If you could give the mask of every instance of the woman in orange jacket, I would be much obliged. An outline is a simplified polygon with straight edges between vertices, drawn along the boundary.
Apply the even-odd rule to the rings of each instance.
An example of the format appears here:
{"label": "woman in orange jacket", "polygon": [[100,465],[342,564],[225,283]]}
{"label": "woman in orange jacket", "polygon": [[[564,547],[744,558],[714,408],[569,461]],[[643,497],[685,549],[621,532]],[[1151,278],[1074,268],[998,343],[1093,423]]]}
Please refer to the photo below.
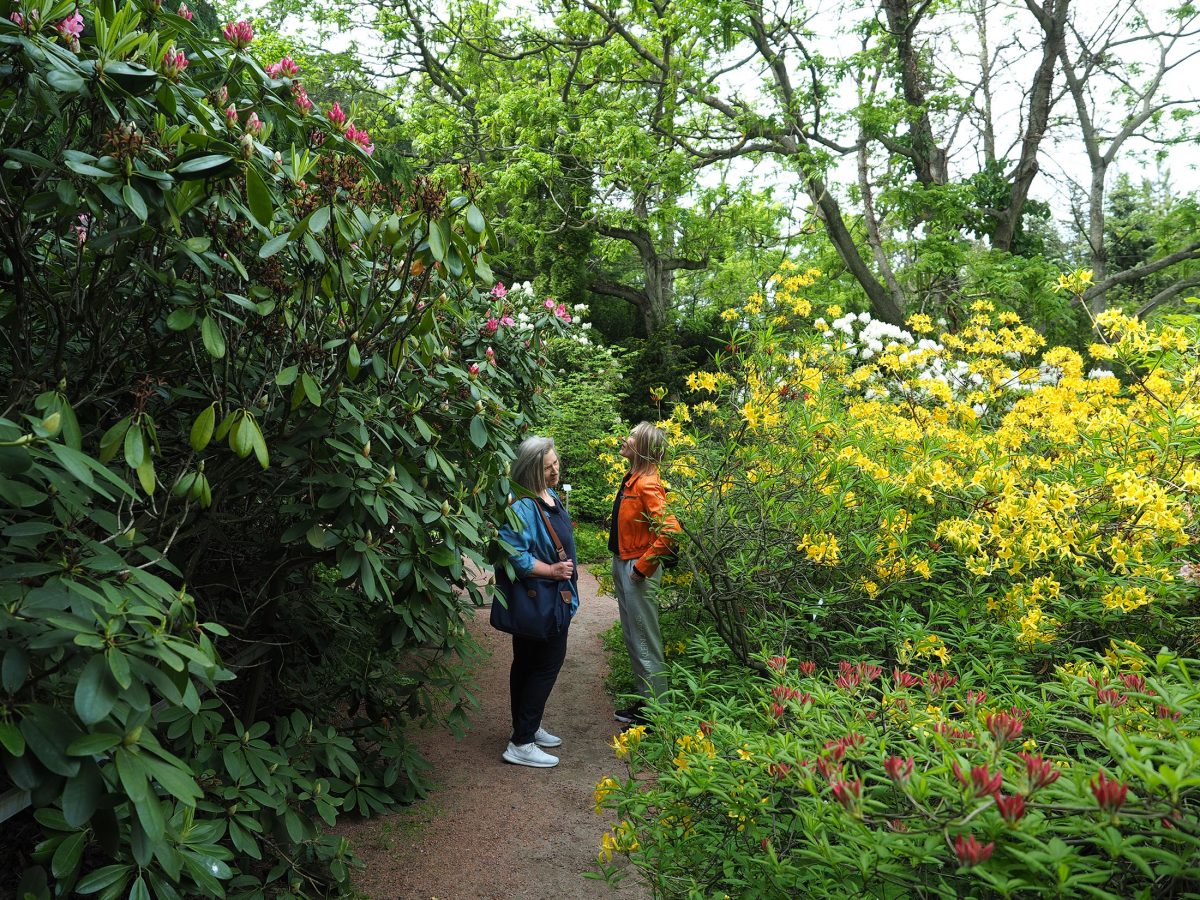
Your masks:
{"label": "woman in orange jacket", "polygon": [[666,688],[664,655],[655,596],[662,578],[660,559],[671,554],[674,546],[670,535],[680,530],[676,518],[666,511],[665,491],[659,476],[659,467],[666,448],[665,432],[647,422],[641,422],[630,433],[619,453],[630,462],[630,471],[623,480],[614,502],[608,547],[613,554],[612,570],[619,607],[622,630],[642,699],[615,714],[617,721],[624,723],[642,723],[641,709],[645,698],[662,693]]}

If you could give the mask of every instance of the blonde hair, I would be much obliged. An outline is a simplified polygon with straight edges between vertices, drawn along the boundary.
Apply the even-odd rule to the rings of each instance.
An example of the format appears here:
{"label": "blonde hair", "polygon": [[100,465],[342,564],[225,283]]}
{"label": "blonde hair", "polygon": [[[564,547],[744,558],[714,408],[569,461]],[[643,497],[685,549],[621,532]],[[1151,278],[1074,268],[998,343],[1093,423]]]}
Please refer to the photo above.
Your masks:
{"label": "blonde hair", "polygon": [[631,472],[639,473],[658,468],[664,456],[666,448],[666,433],[649,422],[643,421],[634,427],[631,433],[633,441],[631,465]]}

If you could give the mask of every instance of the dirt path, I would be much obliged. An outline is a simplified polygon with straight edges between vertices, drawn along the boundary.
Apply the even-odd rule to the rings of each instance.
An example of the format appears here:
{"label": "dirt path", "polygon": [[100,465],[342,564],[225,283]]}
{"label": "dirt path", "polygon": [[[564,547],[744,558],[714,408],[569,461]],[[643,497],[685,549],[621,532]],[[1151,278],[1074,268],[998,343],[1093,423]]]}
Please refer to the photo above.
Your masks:
{"label": "dirt path", "polygon": [[489,628],[487,609],[480,610],[470,628],[489,654],[478,675],[480,704],[468,734],[458,743],[440,729],[418,733],[415,740],[432,764],[435,789],[426,800],[396,814],[338,829],[350,838],[367,868],[355,878],[355,887],[373,900],[470,900],[477,898],[548,900],[555,898],[646,898],[650,893],[631,875],[616,889],[580,876],[591,869],[609,819],[594,813],[593,789],[602,776],[619,772],[610,744],[619,727],[612,719],[613,707],[602,686],[607,667],[599,636],[617,617],[616,600],[598,594],[596,580],[585,569],[580,576],[581,607],[571,627],[566,660],[547,708],[544,724],[565,742],[555,753],[562,760],[555,769],[539,770],[507,764],[500,759],[511,731],[507,688],[512,639]]}

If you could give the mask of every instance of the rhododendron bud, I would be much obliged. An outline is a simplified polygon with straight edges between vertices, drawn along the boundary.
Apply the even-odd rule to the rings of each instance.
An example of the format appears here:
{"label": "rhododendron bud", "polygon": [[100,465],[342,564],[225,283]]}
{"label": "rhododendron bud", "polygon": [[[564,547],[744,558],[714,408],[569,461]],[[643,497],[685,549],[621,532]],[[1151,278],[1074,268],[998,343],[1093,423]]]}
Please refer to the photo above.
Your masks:
{"label": "rhododendron bud", "polygon": [[802,675],[808,676],[812,675],[815,670],[816,666],[815,662],[811,661],[806,661],[799,663],[799,669]]}
{"label": "rhododendron bud", "polygon": [[263,128],[263,124],[255,112],[251,112],[246,122],[245,127],[246,132],[253,136],[259,136],[262,132]]}
{"label": "rhododendron bud", "polygon": [[1021,719],[1005,713],[992,714],[986,717],[986,727],[999,747],[1003,747],[1019,736],[1023,730],[1023,723]]}
{"label": "rhododendron bud", "polygon": [[252,135],[248,133],[243,133],[239,138],[239,142],[243,158],[247,159],[251,159],[254,153],[255,147],[254,139]]}
{"label": "rhododendron bud", "polygon": [[974,866],[986,861],[990,858],[994,850],[994,841],[982,846],[973,835],[967,836],[959,835],[955,842],[955,852],[962,866]]}
{"label": "rhododendron bud", "polygon": [[897,756],[892,756],[885,759],[884,766],[886,772],[891,779],[898,784],[907,783],[911,776],[914,766],[914,761],[913,757],[902,758]]}
{"label": "rhododendron bud", "polygon": [[1016,824],[1023,816],[1025,812],[1025,804],[1024,797],[1019,794],[1008,797],[996,792],[994,799],[998,810],[1003,820],[1010,825]]}
{"label": "rhododendron bud", "polygon": [[235,105],[231,103],[225,108],[224,113],[227,126],[231,128],[237,128],[239,120],[238,114]]}
{"label": "rhododendron bud", "polygon": [[193,19],[193,13],[185,3],[180,3],[180,4],[177,10],[177,15],[189,21]]}
{"label": "rhododendron bud", "polygon": [[338,102],[334,102],[327,114],[327,117],[334,128],[340,131],[342,131],[347,121],[347,116]]}
{"label": "rhododendron bud", "polygon": [[245,49],[253,41],[254,35],[252,25],[244,19],[235,23],[229,23],[223,28],[222,33],[225,40],[232,45],[235,50]]}
{"label": "rhododendron bud", "polygon": [[160,66],[160,73],[168,79],[173,80],[188,67],[189,62],[183,51],[178,51],[173,45],[168,47],[164,53]]}
{"label": "rhododendron bud", "polygon": [[24,19],[22,15],[19,11],[13,11],[9,16],[10,20],[15,23],[19,27],[24,27]]}
{"label": "rhododendron bud", "polygon": [[284,77],[293,78],[297,76],[299,72],[298,65],[288,56],[284,56],[278,62],[266,66],[266,71],[269,76],[273,78],[277,78]]}
{"label": "rhododendron bud", "polygon": [[374,147],[370,140],[369,134],[364,130],[358,129],[352,124],[348,124],[346,128],[345,135],[346,139],[358,145],[369,155],[373,154]]}
{"label": "rhododendron bud", "polygon": [[893,671],[893,684],[899,688],[906,688],[923,685],[922,679],[918,676],[908,672],[901,671],[897,666]]}
{"label": "rhododendron bud", "polygon": [[292,86],[293,102],[299,112],[303,116],[307,116],[314,109],[314,104],[308,96],[305,88],[298,82],[293,82]]}
{"label": "rhododendron bud", "polygon": [[486,323],[486,330],[490,333],[495,333],[499,327],[499,321],[495,318],[489,318]]}
{"label": "rhododendron bud", "polygon": [[1059,778],[1061,773],[1049,762],[1039,756],[1023,752],[1017,755],[1025,762],[1026,770],[1027,793],[1031,794],[1038,789],[1051,784]]}
{"label": "rhododendron bud", "polygon": [[1101,810],[1108,812],[1115,815],[1125,803],[1128,787],[1119,781],[1108,778],[1105,770],[1101,768],[1096,777],[1088,784]]}
{"label": "rhododendron bud", "polygon": [[773,717],[777,719],[782,717],[786,713],[786,708],[781,703],[776,702],[772,704],[771,711]]}
{"label": "rhododendron bud", "polygon": [[831,783],[831,789],[836,800],[848,811],[852,812],[856,809],[861,794],[862,780],[846,781],[837,780]]}
{"label": "rhododendron bud", "polygon": [[1122,681],[1128,690],[1137,693],[1148,693],[1145,679],[1141,676],[1134,673],[1126,673],[1121,676]]}
{"label": "rhododendron bud", "polygon": [[495,358],[495,353],[492,347],[488,346],[485,352],[486,357],[489,362],[494,362]]}
{"label": "rhododendron bud", "polygon": [[474,380],[477,378],[480,371],[480,366],[476,363],[471,363],[468,369],[469,379]]}

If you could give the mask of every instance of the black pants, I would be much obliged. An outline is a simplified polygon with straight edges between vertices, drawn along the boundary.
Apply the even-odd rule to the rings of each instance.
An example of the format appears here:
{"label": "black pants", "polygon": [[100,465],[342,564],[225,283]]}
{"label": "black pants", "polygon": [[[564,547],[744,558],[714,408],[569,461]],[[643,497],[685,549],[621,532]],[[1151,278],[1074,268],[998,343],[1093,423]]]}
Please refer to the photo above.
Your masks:
{"label": "black pants", "polygon": [[512,743],[516,745],[533,743],[535,733],[540,726],[546,702],[553,688],[565,658],[568,632],[565,628],[558,636],[544,641],[513,635],[513,660],[510,671],[510,692],[513,728]]}

